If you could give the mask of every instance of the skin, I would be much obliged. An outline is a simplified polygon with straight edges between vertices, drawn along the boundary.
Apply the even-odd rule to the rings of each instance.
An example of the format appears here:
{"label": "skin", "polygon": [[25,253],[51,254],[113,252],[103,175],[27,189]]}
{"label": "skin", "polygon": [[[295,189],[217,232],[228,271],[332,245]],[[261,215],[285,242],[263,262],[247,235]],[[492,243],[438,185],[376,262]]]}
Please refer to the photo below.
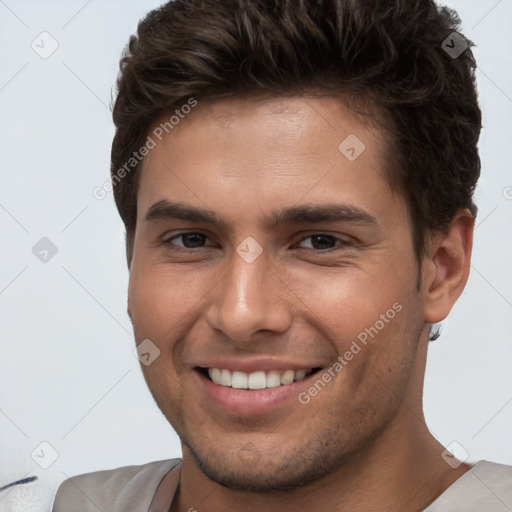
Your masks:
{"label": "skin", "polygon": [[[429,326],[445,318],[463,290],[469,273],[474,220],[467,210],[458,213],[446,232],[431,235],[423,262],[421,289],[417,287],[419,265],[413,249],[410,217],[405,202],[390,187],[385,175],[384,134],[368,120],[357,117],[336,98],[295,96],[284,98],[235,98],[201,103],[151,150],[144,161],[138,192],[138,213],[130,275],[128,304],[137,343],[149,338],[162,352],[152,364],[142,367],[146,381],[160,409],[181,438],[183,453],[179,487],[170,511],[267,510],[421,511],[471,467],[465,464],[454,470],[441,458],[443,448],[428,431],[421,408]],[[398,302],[401,309],[307,405],[293,400],[260,415],[230,414],[211,401],[199,383],[195,365],[220,357],[248,360],[262,356],[300,362],[306,367],[329,367],[350,348],[352,342]],[[270,227],[261,224],[269,212],[300,205],[334,204],[352,205],[372,216],[376,222],[370,224],[346,220],[296,223]],[[221,226],[164,217],[146,221],[147,211],[162,199],[212,211],[226,224]],[[349,161],[337,147],[349,134],[356,134],[367,148],[355,161]],[[254,262],[246,263],[235,250],[250,235],[264,250]],[[299,390],[307,391],[313,383],[309,379]],[[180,237],[186,231],[205,235]]]}

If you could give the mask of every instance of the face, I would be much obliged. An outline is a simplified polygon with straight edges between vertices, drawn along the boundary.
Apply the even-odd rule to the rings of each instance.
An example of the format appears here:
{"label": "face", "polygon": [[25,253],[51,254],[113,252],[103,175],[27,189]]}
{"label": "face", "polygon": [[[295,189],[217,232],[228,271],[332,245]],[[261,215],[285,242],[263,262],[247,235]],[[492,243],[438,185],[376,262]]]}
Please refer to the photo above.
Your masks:
{"label": "face", "polygon": [[342,466],[404,417],[401,404],[411,390],[417,390],[422,376],[418,375],[419,341],[427,338],[417,288],[418,266],[413,249],[410,221],[406,205],[388,184],[384,170],[383,136],[372,124],[357,117],[336,98],[294,98],[234,99],[201,103],[161,139],[145,158],[138,193],[138,213],[129,288],[129,306],[137,344],[145,339],[158,358],[141,368],[156,402],[182,440],[184,457],[189,457],[211,479],[230,488],[258,491],[293,488],[316,480]]}

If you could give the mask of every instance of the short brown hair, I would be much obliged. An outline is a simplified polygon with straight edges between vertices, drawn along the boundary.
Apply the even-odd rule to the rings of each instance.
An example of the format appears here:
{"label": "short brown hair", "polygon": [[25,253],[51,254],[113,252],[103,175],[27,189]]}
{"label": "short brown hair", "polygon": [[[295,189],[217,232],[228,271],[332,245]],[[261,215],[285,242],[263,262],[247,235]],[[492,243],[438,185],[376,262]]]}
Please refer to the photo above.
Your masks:
{"label": "short brown hair", "polygon": [[[389,143],[390,182],[406,199],[414,228],[413,241],[418,260],[423,256],[427,231],[444,230],[459,209],[466,208],[477,215],[472,197],[480,172],[480,162],[477,147],[481,126],[481,112],[478,105],[475,78],[476,65],[471,49],[473,44],[456,33],[461,23],[454,10],[438,8],[432,0],[174,0],[150,12],[138,25],[137,36],[132,36],[120,62],[118,93],[113,112],[116,131],[112,146],[111,167],[116,205],[126,228],[127,257],[130,265],[136,223],[139,162],[120,181],[118,171],[145,142],[151,125],[161,116],[186,103],[191,99],[219,99],[242,94],[299,94],[314,90],[368,99],[388,120],[386,133]],[[468,47],[457,57],[443,49],[444,40],[454,47],[454,36]]]}

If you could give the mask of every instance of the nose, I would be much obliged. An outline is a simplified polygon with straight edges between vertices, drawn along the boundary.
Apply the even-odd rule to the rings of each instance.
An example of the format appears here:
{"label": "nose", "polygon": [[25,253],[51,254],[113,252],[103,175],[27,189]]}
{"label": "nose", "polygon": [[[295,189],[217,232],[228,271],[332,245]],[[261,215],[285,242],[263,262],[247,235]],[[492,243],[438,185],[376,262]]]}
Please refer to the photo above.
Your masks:
{"label": "nose", "polygon": [[276,271],[271,268],[265,251],[254,261],[248,264],[235,252],[230,263],[231,267],[229,271],[221,280],[212,292],[214,297],[206,314],[206,321],[212,329],[221,331],[235,343],[244,343],[254,341],[255,337],[263,331],[269,331],[273,333],[283,333],[289,329],[292,319],[288,301],[290,295],[287,287],[279,278]]}

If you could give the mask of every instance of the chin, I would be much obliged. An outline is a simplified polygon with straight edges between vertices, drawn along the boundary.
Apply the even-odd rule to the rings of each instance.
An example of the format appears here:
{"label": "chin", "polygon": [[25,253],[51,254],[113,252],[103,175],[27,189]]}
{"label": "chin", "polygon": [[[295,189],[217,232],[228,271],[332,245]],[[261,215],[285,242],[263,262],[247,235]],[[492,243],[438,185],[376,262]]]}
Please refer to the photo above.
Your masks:
{"label": "chin", "polygon": [[[344,465],[347,453],[340,450],[339,437],[330,441],[325,439],[321,442],[317,439],[310,439],[307,443],[285,449],[276,447],[271,453],[267,449],[264,453],[254,443],[247,443],[238,448],[234,447],[227,450],[222,447],[217,447],[206,454],[189,443],[185,444],[199,468],[209,479],[216,483],[232,490],[247,492],[262,493],[286,491],[302,488],[323,478]],[[337,445],[337,453],[333,453],[332,448]]]}

